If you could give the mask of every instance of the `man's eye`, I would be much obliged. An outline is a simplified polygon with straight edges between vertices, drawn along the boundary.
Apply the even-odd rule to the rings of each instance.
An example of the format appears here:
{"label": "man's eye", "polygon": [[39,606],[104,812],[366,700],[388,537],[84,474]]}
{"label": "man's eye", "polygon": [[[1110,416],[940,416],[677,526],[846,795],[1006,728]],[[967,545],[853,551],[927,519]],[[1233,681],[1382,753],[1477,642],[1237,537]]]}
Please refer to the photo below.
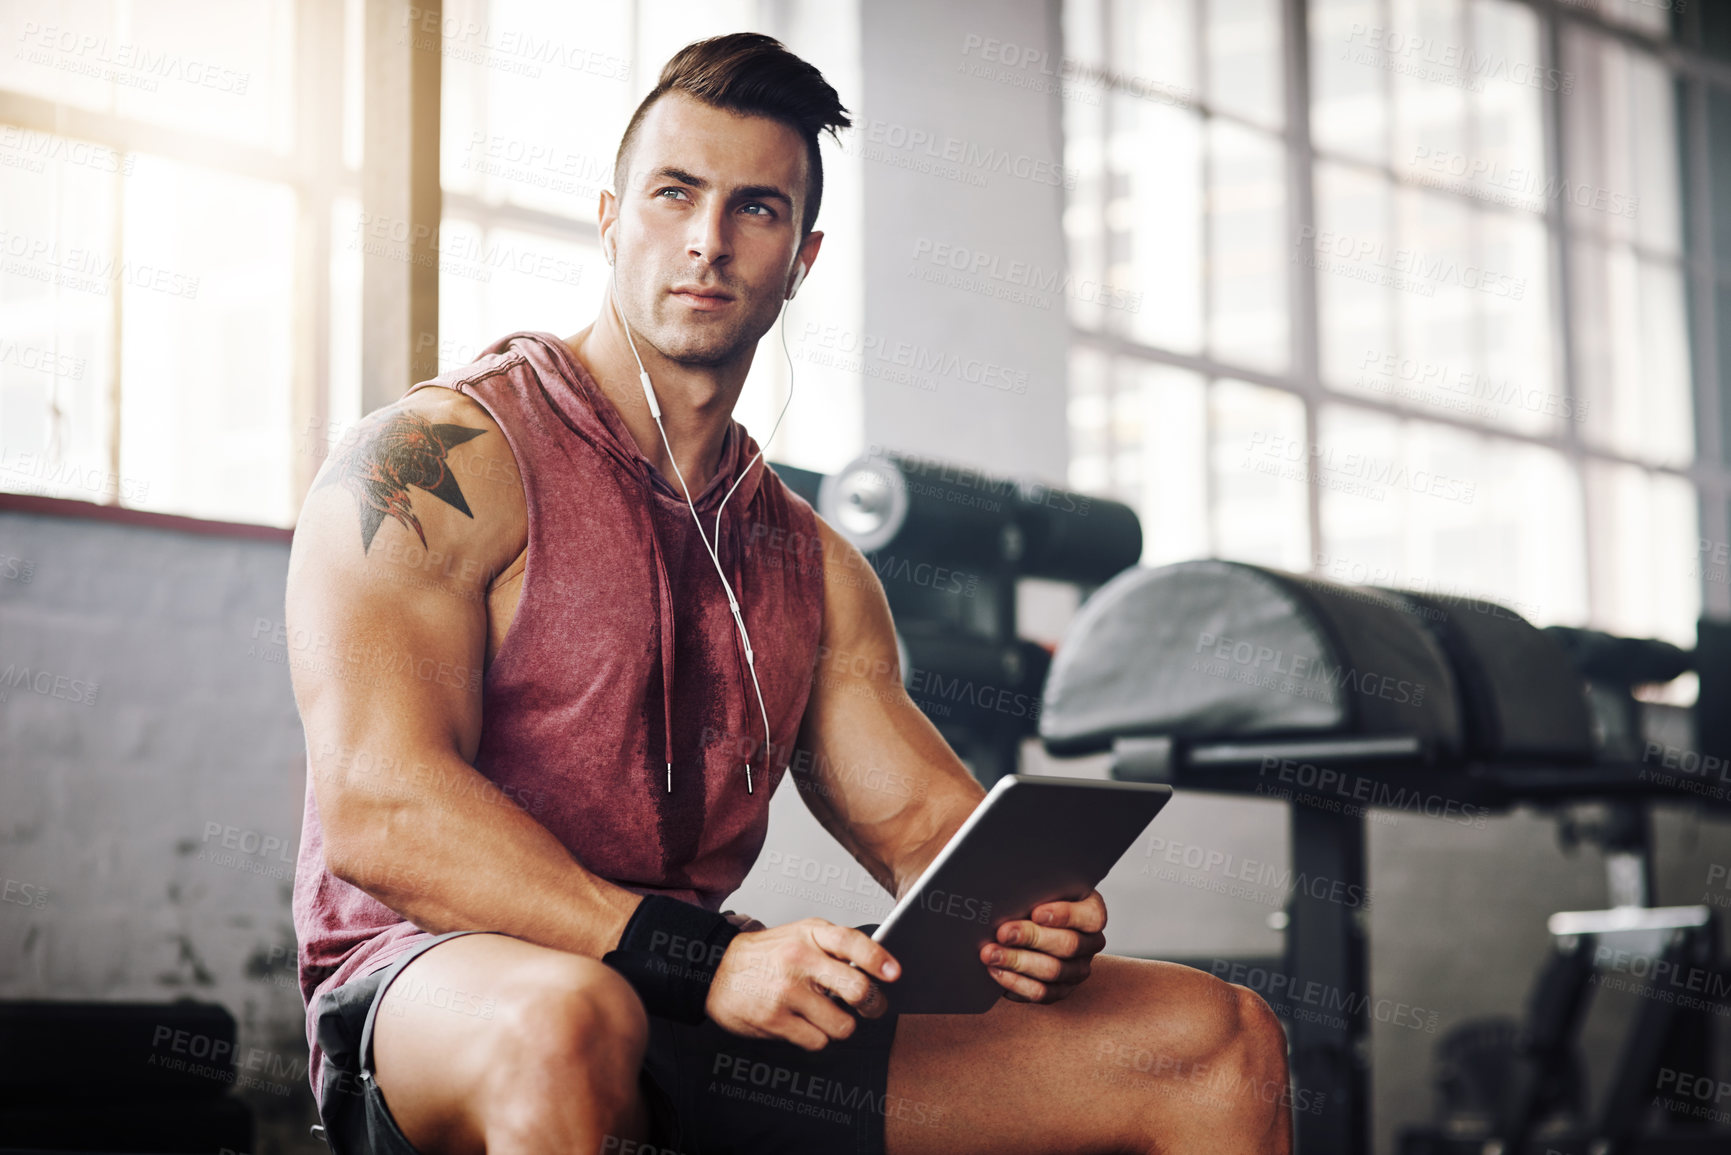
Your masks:
{"label": "man's eye", "polygon": [[763,211],[755,215],[774,216],[773,210],[766,205],[760,202],[751,202],[741,207],[748,209],[759,209]]}
{"label": "man's eye", "polygon": [[678,194],[682,197],[686,195],[685,190],[680,188],[670,186],[659,190],[656,195],[659,197],[667,193],[674,193]]}

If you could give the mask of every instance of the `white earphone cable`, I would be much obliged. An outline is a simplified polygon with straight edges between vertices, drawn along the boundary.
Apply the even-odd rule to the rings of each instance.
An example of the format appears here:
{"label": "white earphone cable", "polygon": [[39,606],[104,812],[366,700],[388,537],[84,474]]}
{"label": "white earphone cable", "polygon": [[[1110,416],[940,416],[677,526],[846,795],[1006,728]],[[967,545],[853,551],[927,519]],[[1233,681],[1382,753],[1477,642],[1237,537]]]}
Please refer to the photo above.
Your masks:
{"label": "white earphone cable", "polygon": [[[767,715],[755,669],[754,654],[737,598],[720,564],[717,549],[719,542],[722,515],[726,502],[764,452],[764,447],[745,465],[717,508],[714,545],[704,532],[686,483],[661,422],[659,405],[617,298],[616,265],[609,276],[613,285],[609,294],[639,369],[639,380],[700,536],[726,591],[730,610],[743,643],[748,668],[764,725],[764,756],[770,757],[770,736]],[[789,367],[789,385],[788,396],[764,445],[770,444],[791,401],[793,374],[791,355],[787,348],[785,330],[785,313],[787,300],[784,296],[778,319],[784,351]],[[754,792],[750,764],[747,760],[746,769],[748,793]],[[671,792],[671,761],[668,765],[668,788]]]}

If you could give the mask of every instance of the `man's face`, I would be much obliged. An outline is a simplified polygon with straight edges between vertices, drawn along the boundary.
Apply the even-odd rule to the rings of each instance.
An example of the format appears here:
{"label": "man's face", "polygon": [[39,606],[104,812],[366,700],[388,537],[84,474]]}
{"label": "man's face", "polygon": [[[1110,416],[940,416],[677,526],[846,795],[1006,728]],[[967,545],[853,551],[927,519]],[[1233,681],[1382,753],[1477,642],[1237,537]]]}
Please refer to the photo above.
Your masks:
{"label": "man's face", "polygon": [[749,354],[777,317],[801,239],[799,225],[805,194],[807,159],[804,143],[793,129],[769,118],[739,115],[706,105],[682,93],[671,92],[656,102],[639,125],[617,202],[603,198],[601,225],[604,243],[614,245],[616,294],[634,335],[674,362],[695,366],[723,366]]}

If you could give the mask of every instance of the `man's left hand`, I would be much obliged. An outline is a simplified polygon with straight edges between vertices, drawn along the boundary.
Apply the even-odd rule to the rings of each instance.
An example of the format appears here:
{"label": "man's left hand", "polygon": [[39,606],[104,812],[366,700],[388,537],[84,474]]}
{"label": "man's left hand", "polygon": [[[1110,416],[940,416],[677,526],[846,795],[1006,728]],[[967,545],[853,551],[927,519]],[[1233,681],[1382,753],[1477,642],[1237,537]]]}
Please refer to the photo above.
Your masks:
{"label": "man's left hand", "polygon": [[1052,1003],[1066,997],[1090,974],[1091,958],[1105,947],[1103,931],[1107,916],[1102,895],[1093,889],[1083,899],[1073,902],[1047,902],[1033,908],[1029,919],[1008,921],[997,929],[996,942],[983,945],[980,957],[996,980],[1006,989],[1004,997],[1021,1002]]}

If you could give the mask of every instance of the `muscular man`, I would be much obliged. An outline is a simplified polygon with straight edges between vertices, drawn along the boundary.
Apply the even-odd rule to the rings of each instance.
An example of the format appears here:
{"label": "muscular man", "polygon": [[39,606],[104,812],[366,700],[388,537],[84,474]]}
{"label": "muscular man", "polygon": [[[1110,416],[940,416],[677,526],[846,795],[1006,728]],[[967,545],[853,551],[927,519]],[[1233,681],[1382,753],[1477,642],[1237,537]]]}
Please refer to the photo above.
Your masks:
{"label": "muscular man", "polygon": [[309,753],[309,782],[294,907],[320,1111],[336,1153],[556,1152],[1281,1152],[1290,1146],[1282,1029],[1256,995],[1189,968],[1104,955],[1102,897],[1042,906],[981,951],[1005,998],[982,1016],[886,1015],[879,984],[895,982],[895,963],[863,930],[809,917],[774,929],[719,909],[761,851],[771,795],[789,765],[808,808],[877,881],[899,898],[985,794],[902,688],[889,609],[869,564],[769,470],[732,412],[757,344],[820,253],[818,133],[851,123],[822,75],[769,38],[742,33],[692,44],[674,56],[626,129],[598,228],[613,279],[600,317],[570,338],[520,332],[368,417],[327,459],[302,510],[289,568],[288,622],[316,642],[292,671]]}

